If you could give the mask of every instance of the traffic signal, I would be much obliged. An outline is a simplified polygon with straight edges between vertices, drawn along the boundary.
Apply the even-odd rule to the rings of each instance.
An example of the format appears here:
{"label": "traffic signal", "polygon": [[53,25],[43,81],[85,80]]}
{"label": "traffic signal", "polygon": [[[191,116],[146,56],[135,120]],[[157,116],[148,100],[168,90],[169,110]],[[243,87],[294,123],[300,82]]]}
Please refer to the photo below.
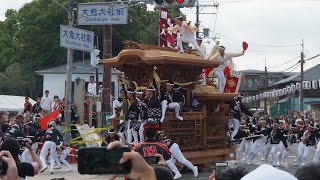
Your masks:
{"label": "traffic signal", "polygon": [[197,1],[198,0],[155,0],[156,6],[156,7],[173,8],[192,7],[194,7]]}

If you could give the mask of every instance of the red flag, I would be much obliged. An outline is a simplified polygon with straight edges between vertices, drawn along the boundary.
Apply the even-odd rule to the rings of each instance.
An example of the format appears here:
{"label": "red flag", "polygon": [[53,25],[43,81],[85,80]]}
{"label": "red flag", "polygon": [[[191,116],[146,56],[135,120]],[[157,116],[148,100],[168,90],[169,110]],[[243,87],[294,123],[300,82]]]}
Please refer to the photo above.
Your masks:
{"label": "red flag", "polygon": [[48,121],[49,123],[51,119],[54,118],[56,119],[56,117],[57,119],[60,111],[60,109],[58,109],[45,116],[43,118],[39,120],[39,124],[41,128],[41,131],[46,130],[44,129],[48,129],[47,128]]}
{"label": "red flag", "polygon": [[245,42],[242,43],[243,51],[246,51],[248,47],[248,44]]}

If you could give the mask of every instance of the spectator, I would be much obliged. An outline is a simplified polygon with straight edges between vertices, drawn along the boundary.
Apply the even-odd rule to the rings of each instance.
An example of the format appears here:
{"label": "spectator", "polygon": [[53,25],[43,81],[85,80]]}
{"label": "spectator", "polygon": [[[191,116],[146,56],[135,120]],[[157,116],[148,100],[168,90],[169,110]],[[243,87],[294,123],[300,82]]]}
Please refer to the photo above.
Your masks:
{"label": "spectator", "polygon": [[19,179],[17,167],[16,163],[14,159],[9,151],[1,151],[0,154],[0,158],[8,165],[7,172],[5,175],[0,175],[0,179],[7,180],[17,180]]}
{"label": "spectator", "polygon": [[1,147],[1,151],[5,150],[9,151],[12,155],[13,158],[16,162],[17,167],[18,171],[18,174],[20,178],[25,179],[26,176],[33,176],[37,175],[41,166],[40,160],[36,154],[34,149],[32,149],[32,145],[31,147],[32,142],[30,139],[26,138],[26,148],[28,148],[31,153],[33,161],[33,163],[29,163],[21,162],[20,161],[18,157],[20,149],[20,145],[18,141],[16,139],[12,138],[7,138],[3,143]]}
{"label": "spectator", "polygon": [[49,91],[47,90],[46,89],[45,94],[41,99],[41,103],[40,101],[41,108],[43,109],[43,116],[44,116],[50,113],[51,112],[51,108],[50,106],[52,102],[52,98],[49,95]]}
{"label": "spectator", "polygon": [[25,137],[24,133],[20,130],[20,128],[18,124],[12,124],[7,130],[4,135],[5,140],[7,138],[14,138],[16,139],[18,137]]}
{"label": "spectator", "polygon": [[60,103],[59,96],[55,95],[54,98],[54,99],[50,106],[51,110],[51,112],[52,112],[60,108]]}
{"label": "spectator", "polygon": [[320,179],[320,163],[318,162],[314,163],[310,163],[302,166],[296,171],[295,176],[297,178],[300,180],[311,180]]}
{"label": "spectator", "polygon": [[32,110],[33,114],[38,114],[42,113],[41,103],[40,105],[41,101],[40,97],[37,97],[36,102],[33,106]]}
{"label": "spectator", "polygon": [[9,122],[8,115],[3,115],[1,121],[1,130],[2,132],[6,132],[9,127]]}
{"label": "spectator", "polygon": [[173,180],[174,178],[172,173],[170,169],[168,169],[165,165],[159,164],[154,164],[156,165],[152,165],[152,166],[154,169],[156,176],[156,180]]}
{"label": "spectator", "polygon": [[94,76],[90,76],[90,81],[87,88],[88,93],[92,95],[96,95],[96,84],[94,80]]}
{"label": "spectator", "polygon": [[25,97],[24,112],[24,113],[28,113],[26,112],[31,113],[32,113],[32,105],[29,101],[29,97]]}

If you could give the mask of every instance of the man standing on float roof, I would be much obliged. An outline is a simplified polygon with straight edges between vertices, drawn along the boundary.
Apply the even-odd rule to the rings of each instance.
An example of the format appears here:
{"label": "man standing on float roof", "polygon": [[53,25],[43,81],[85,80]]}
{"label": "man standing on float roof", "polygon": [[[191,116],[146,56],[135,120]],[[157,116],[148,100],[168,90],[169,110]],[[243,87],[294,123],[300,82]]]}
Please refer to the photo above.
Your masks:
{"label": "man standing on float roof", "polygon": [[191,43],[200,54],[203,59],[207,58],[206,57],[205,52],[199,46],[196,40],[195,34],[194,33],[198,31],[198,28],[196,26],[192,25],[190,20],[187,24],[187,22],[182,20],[182,16],[178,16],[174,19],[175,21],[175,26],[171,27],[173,28],[168,28],[168,31],[175,33],[179,31],[180,35],[180,36],[177,37],[177,44],[179,48],[179,53],[184,53],[182,42],[189,43]]}

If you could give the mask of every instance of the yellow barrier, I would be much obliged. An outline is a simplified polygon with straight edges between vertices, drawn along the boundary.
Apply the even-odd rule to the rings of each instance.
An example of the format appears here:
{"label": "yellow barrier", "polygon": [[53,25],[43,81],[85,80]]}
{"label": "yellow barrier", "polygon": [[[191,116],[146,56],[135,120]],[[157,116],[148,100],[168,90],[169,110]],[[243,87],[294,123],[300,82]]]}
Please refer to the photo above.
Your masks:
{"label": "yellow barrier", "polygon": [[[83,134],[75,138],[71,139],[68,143],[68,144],[73,145],[82,145],[88,143],[100,142],[104,142],[106,143],[104,138],[103,138],[97,133],[99,133],[103,131],[108,130],[112,128],[112,126],[109,126],[104,128],[86,129],[84,128],[78,129],[64,128],[62,132],[62,134],[73,130],[85,130],[94,131],[89,133]],[[92,135],[90,134],[95,134],[96,132],[99,137],[100,137],[100,140],[77,140],[83,138],[85,136]],[[70,124],[73,125],[79,125],[77,124]]]}

